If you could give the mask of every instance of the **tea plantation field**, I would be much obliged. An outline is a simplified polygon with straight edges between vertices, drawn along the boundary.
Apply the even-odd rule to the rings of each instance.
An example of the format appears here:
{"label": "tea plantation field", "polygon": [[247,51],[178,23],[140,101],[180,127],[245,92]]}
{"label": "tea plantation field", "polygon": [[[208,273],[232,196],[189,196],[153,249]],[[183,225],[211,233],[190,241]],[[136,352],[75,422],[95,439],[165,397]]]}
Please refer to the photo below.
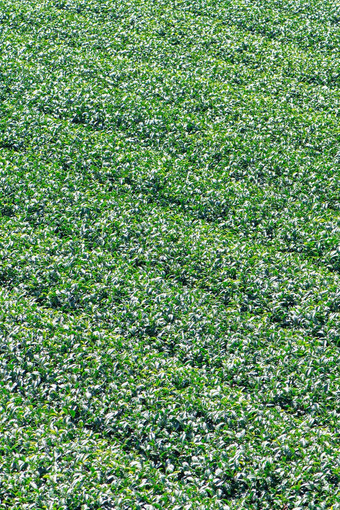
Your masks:
{"label": "tea plantation field", "polygon": [[336,0],[0,0],[0,510],[259,510],[340,509],[340,9]]}

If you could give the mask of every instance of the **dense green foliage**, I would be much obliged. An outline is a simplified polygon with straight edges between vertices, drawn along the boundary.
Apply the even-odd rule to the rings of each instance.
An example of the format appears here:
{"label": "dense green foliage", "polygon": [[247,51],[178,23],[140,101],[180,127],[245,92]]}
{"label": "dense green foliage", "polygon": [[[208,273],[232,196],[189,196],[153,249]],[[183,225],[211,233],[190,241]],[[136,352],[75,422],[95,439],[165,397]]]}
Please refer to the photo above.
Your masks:
{"label": "dense green foliage", "polygon": [[0,257],[0,509],[64,510],[243,509],[263,510],[340,509],[340,313],[339,271],[340,127],[340,8],[335,0],[302,0],[0,0]]}

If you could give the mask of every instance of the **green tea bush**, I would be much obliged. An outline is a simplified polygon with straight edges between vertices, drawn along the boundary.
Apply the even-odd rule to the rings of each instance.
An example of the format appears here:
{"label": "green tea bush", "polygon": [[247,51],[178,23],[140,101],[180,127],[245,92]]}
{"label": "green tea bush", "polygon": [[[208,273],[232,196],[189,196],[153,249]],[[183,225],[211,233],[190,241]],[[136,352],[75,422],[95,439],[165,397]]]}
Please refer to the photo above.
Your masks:
{"label": "green tea bush", "polygon": [[65,510],[245,509],[250,510],[340,509],[340,451],[339,446],[340,352],[340,268],[339,11],[336,1],[152,0],[0,0],[0,509]]}

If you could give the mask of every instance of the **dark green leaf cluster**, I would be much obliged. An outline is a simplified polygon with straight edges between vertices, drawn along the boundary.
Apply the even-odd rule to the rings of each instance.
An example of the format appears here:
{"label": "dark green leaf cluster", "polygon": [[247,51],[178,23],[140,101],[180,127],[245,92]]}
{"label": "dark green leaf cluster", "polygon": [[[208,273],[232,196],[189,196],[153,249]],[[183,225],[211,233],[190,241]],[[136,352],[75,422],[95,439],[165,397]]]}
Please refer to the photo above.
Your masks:
{"label": "dark green leaf cluster", "polygon": [[333,0],[253,0],[45,0],[0,0],[0,510],[157,510],[333,510],[340,509],[339,405],[340,401],[340,173],[339,114],[340,101],[339,6]]}

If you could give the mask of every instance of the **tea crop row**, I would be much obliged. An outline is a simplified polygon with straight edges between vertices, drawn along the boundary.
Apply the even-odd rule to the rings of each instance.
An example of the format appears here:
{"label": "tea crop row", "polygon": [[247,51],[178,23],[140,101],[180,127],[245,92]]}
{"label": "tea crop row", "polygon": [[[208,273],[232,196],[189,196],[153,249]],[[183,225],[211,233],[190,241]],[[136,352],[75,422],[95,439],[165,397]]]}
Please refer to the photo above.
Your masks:
{"label": "tea crop row", "polygon": [[0,0],[0,118],[0,509],[68,510],[239,509],[340,509],[339,397],[340,393],[339,239],[340,165],[339,131],[340,39],[338,4],[332,1],[160,0],[45,0]]}

